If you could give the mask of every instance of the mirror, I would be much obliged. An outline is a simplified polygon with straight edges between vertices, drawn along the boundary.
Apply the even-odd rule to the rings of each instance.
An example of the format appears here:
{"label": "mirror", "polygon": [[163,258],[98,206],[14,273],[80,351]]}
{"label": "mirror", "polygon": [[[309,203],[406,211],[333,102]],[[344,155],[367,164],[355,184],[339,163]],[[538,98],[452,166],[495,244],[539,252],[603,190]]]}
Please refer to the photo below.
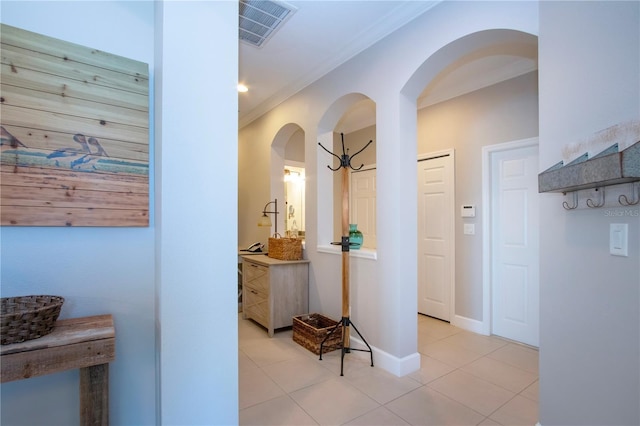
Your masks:
{"label": "mirror", "polygon": [[300,165],[286,164],[284,172],[285,198],[284,218],[285,224],[285,236],[296,236],[304,239],[305,231],[304,215],[305,197],[305,169]]}

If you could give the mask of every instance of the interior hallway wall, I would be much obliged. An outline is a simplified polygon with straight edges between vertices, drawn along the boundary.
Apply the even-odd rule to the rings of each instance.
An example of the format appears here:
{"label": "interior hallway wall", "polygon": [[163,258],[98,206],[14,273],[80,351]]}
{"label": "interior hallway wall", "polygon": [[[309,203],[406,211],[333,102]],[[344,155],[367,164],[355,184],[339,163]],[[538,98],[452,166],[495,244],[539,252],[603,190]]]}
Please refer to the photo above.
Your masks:
{"label": "interior hallway wall", "polygon": [[[1,227],[1,297],[35,294],[53,294],[65,297],[60,319],[102,314],[113,314],[116,331],[116,360],[110,364],[111,423],[123,425],[147,425],[156,423],[155,318],[154,290],[155,284],[155,216],[153,118],[150,114],[150,226],[145,228],[55,227]],[[151,81],[150,98],[152,103],[154,70],[154,11],[152,2],[90,2],[2,1],[2,23],[140,61],[149,64]],[[79,423],[79,372],[75,370],[1,384],[1,424],[6,425],[70,425]]]}
{"label": "interior hallway wall", "polygon": [[[580,208],[570,211],[563,210],[563,194],[541,194],[540,229],[541,314],[540,333],[540,422],[543,426],[560,425],[640,425],[640,206],[623,207],[609,194],[608,204],[598,209],[585,208],[585,198],[591,196],[588,191],[580,191]],[[540,115],[540,170],[545,170],[561,160],[568,161],[586,151],[592,156],[616,142],[621,142],[620,149],[640,139],[640,32],[640,2],[591,1],[569,2],[545,2],[540,3],[539,65]],[[629,228],[629,257],[609,255],[609,228],[611,223],[627,223]],[[625,126],[615,126],[633,121],[637,123],[634,131],[625,131]]]}
{"label": "interior hallway wall", "polygon": [[156,292],[159,383],[159,425],[230,425],[238,423],[237,282],[237,162],[237,89],[238,67],[237,30],[238,2],[224,1],[182,2],[157,2],[157,66],[158,70],[156,111],[159,155],[155,158],[158,171],[156,264],[157,272]]}

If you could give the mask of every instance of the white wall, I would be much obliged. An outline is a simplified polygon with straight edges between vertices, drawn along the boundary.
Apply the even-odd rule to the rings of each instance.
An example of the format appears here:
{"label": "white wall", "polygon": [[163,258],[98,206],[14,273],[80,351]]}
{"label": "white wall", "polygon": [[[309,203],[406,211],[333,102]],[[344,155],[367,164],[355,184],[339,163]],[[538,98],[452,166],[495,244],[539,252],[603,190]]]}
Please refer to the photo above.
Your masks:
{"label": "white wall", "polygon": [[237,167],[237,25],[238,3],[230,1],[216,2],[183,2],[169,1],[159,5],[157,23],[159,27],[157,64],[160,71],[157,88],[158,145],[161,155],[156,157],[159,181],[157,207],[157,283],[160,368],[160,422],[166,425],[229,425],[238,423],[237,282]]}
{"label": "white wall", "polygon": [[[32,294],[53,294],[65,297],[61,318],[77,317],[108,313],[114,316],[116,331],[116,358],[110,368],[111,423],[138,425],[155,423],[155,385],[154,288],[155,284],[154,259],[155,238],[154,177],[150,175],[150,227],[143,228],[1,227],[1,289],[3,297]],[[154,15],[152,2],[24,2],[2,1],[2,22],[10,25],[148,63],[153,78]],[[2,425],[34,424],[79,424],[78,371],[70,371],[31,379],[3,384],[1,388]],[[151,157],[155,147],[150,143]],[[151,160],[151,174],[155,166]]]}
{"label": "white wall", "polygon": [[[2,19],[4,23],[148,63],[151,71],[150,220],[149,228],[65,228],[1,227],[1,296],[48,293],[66,297],[61,318],[110,313],[114,315],[116,330],[116,359],[110,366],[110,423],[122,425],[182,424],[238,424],[237,373],[236,229],[237,165],[235,161],[218,162],[219,158],[237,157],[237,25],[237,2],[168,2],[166,15],[156,21],[154,8],[163,4],[149,1],[63,2],[2,1]],[[70,425],[79,423],[78,371],[72,371],[0,385],[2,425]],[[226,200],[225,209],[218,200]],[[212,46],[210,39],[220,40]]]}
{"label": "white wall", "polygon": [[302,130],[298,130],[292,135],[286,145],[285,150],[285,160],[290,161],[304,163],[305,158],[304,151],[304,133]]}
{"label": "white wall", "polygon": [[[540,228],[541,316],[540,331],[540,420],[541,425],[640,425],[640,206],[622,208],[612,196],[608,205],[599,209],[586,209],[582,193],[579,210],[565,211],[561,205],[564,198],[559,194],[541,194]],[[575,151],[575,156],[587,150],[596,153],[611,144],[602,137],[614,132],[600,132],[617,124],[640,119],[640,2],[540,2],[539,67],[540,113],[540,169],[544,170]],[[610,223],[627,223],[629,227],[629,257],[615,257],[608,253]],[[631,142],[640,140],[637,132]]]}

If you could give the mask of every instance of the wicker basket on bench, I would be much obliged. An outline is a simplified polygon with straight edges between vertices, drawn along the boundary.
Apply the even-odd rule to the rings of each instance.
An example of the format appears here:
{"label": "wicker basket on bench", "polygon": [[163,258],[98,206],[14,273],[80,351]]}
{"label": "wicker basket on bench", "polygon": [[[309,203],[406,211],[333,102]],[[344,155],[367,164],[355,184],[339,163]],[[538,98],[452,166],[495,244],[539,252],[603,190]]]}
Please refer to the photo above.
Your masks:
{"label": "wicker basket on bench", "polygon": [[1,298],[0,326],[0,344],[5,345],[38,338],[48,334],[54,329],[55,323],[60,313],[61,308],[64,302],[64,298],[58,296],[40,295],[33,295],[31,296],[11,297]]}

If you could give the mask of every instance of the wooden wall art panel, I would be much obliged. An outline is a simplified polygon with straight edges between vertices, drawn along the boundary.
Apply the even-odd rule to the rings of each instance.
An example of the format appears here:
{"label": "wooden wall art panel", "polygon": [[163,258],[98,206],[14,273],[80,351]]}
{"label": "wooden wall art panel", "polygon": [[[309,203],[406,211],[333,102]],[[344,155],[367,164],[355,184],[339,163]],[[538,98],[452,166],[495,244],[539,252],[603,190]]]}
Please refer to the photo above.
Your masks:
{"label": "wooden wall art panel", "polygon": [[149,200],[149,73],[147,64],[8,26],[0,23],[1,59],[0,82],[0,225],[5,226],[148,226]]}

